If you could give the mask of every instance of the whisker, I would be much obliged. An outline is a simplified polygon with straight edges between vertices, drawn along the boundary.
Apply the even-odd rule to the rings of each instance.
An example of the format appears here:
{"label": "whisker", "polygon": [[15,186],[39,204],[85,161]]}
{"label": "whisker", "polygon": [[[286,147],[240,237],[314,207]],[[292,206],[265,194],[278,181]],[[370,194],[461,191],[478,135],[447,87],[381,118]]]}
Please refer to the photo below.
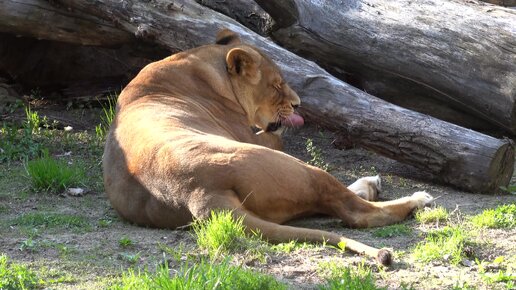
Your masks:
{"label": "whisker", "polygon": [[275,115],[274,120],[274,122],[279,122],[281,119],[281,112],[278,110]]}

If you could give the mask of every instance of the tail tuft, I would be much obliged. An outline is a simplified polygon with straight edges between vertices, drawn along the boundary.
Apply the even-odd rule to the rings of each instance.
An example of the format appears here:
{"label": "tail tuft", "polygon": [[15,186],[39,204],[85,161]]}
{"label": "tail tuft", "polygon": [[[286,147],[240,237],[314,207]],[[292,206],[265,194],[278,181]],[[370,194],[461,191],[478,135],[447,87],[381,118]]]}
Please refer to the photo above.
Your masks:
{"label": "tail tuft", "polygon": [[385,266],[390,266],[392,263],[392,255],[390,251],[385,249],[380,249],[376,258],[379,263]]}

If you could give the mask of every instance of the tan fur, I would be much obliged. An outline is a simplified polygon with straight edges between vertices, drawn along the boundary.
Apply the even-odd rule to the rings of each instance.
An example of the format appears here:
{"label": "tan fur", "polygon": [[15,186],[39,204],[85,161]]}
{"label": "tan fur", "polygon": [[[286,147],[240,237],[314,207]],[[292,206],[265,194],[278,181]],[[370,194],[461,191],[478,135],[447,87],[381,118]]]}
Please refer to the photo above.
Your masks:
{"label": "tan fur", "polygon": [[[334,245],[345,242],[347,249],[375,257],[383,264],[390,264],[390,252],[373,248],[331,232],[280,225],[298,217],[322,214],[339,217],[347,227],[371,227],[387,225],[403,220],[416,208],[423,207],[433,199],[424,192],[389,202],[372,202],[362,199],[327,173],[277,150],[281,149],[280,130],[256,135],[250,127],[254,126],[265,130],[268,124],[293,113],[300,100],[296,93],[285,83],[277,66],[256,48],[240,43],[238,36],[225,29],[218,38],[223,45],[207,45],[177,54],[146,66],[127,86],[119,96],[116,117],[107,139],[103,161],[105,189],[113,207],[124,218],[140,225],[172,229],[189,224],[195,218],[207,218],[211,210],[232,209],[235,216],[242,216],[248,230],[259,230],[266,239],[273,242],[296,240],[315,242],[327,242]],[[375,199],[379,183],[364,180],[349,186],[367,199]]]}
{"label": "tan fur", "polygon": [[346,187],[351,191],[362,198],[369,201],[374,201],[378,200],[378,196],[382,189],[381,184],[381,180],[379,175],[374,176],[364,177],[359,179],[352,184]]}

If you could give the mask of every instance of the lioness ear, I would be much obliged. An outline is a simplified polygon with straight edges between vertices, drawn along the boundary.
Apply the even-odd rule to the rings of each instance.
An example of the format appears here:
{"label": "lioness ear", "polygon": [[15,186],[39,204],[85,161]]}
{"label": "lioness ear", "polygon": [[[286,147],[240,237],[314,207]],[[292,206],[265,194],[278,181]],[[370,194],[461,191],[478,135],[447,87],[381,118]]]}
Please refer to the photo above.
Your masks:
{"label": "lioness ear", "polygon": [[215,44],[225,45],[229,45],[240,44],[241,42],[239,35],[233,31],[228,29],[223,29],[217,33],[216,40]]}
{"label": "lioness ear", "polygon": [[232,48],[228,53],[226,57],[226,61],[228,72],[232,75],[239,75],[247,78],[250,83],[255,84],[259,82],[261,78],[261,74],[259,68],[261,61],[261,55],[257,52],[251,49],[237,48]]}

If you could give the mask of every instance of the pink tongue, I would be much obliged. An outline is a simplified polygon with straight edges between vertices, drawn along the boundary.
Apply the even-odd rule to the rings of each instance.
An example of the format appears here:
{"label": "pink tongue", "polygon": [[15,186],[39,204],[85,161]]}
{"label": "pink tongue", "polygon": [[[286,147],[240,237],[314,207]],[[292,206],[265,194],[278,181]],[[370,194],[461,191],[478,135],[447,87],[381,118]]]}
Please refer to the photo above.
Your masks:
{"label": "pink tongue", "polygon": [[288,127],[299,127],[303,125],[304,123],[304,119],[299,115],[295,113],[292,114],[283,120],[282,121],[282,125]]}

